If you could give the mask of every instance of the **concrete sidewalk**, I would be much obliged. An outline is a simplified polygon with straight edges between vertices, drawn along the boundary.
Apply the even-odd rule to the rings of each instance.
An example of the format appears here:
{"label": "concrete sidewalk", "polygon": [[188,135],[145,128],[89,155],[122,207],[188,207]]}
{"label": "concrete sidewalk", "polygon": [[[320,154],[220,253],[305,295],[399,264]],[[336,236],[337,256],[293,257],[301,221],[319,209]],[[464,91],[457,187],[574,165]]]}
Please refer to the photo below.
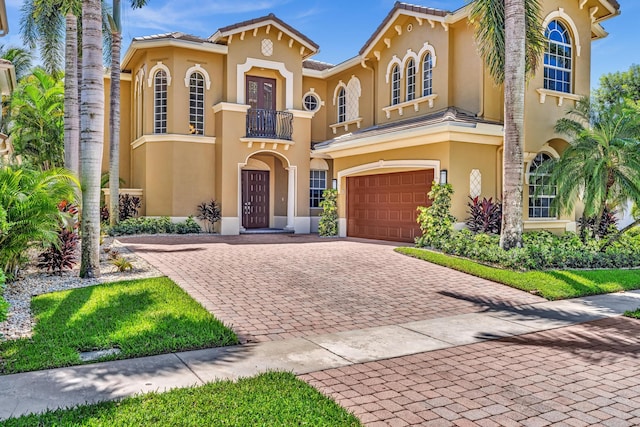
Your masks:
{"label": "concrete sidewalk", "polygon": [[537,332],[620,315],[626,310],[633,310],[640,307],[640,290],[571,300],[512,306],[490,300],[474,301],[486,308],[483,312],[342,332],[222,348],[186,352],[3,376],[0,391],[0,419],[49,409],[120,398],[150,391],[159,391],[199,384],[215,380],[251,376],[267,370],[284,370],[302,374],[361,363],[432,351],[494,339]]}

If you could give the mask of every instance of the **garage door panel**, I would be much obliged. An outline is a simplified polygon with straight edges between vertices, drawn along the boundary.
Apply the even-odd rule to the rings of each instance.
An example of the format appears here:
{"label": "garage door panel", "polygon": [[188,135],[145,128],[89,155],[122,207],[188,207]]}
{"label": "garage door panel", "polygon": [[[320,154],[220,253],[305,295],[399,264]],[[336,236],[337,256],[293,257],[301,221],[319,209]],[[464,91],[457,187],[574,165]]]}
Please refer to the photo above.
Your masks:
{"label": "garage door panel", "polygon": [[416,221],[418,205],[428,205],[428,199],[426,195],[430,190],[434,175],[432,170],[422,170],[409,172],[353,177],[347,178],[347,232],[348,236],[386,240],[411,242],[422,233]]}

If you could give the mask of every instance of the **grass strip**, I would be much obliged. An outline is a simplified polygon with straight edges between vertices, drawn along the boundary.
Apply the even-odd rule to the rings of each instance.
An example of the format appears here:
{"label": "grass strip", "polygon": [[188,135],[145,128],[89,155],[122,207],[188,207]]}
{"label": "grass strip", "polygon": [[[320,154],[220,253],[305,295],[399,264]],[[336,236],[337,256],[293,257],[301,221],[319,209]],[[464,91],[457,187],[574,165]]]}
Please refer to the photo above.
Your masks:
{"label": "grass strip", "polygon": [[237,338],[233,331],[225,326],[171,280],[165,277],[120,282],[45,294],[34,297],[31,304],[36,321],[32,337],[0,342],[0,373],[5,374],[81,364],[79,352],[116,348],[120,350],[120,354],[103,357],[99,361],[139,357],[188,350],[236,344]]}
{"label": "grass strip", "polygon": [[535,271],[521,272],[482,265],[476,262],[424,249],[402,247],[396,248],[396,252],[433,263],[522,290],[535,293],[549,300],[555,300],[571,298],[629,290],[640,289],[640,269],[565,270]]}
{"label": "grass strip", "polygon": [[289,426],[361,426],[357,418],[292,374],[280,372],[270,372],[251,378],[241,379],[236,382],[224,381],[189,388],[177,389],[163,393],[151,393],[113,402],[107,402],[51,411],[38,415],[31,415],[5,420],[3,425],[7,427],[22,427],[42,425],[85,426]]}
{"label": "grass strip", "polygon": [[632,311],[626,311],[624,314],[624,316],[637,319],[640,319],[640,308],[637,309]]}

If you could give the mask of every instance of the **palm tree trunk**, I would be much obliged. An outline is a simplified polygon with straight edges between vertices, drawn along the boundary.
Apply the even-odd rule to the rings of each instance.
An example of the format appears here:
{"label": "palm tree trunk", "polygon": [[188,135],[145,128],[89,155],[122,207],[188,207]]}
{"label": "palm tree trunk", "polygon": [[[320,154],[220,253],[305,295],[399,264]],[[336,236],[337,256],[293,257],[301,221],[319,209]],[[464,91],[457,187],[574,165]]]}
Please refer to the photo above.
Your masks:
{"label": "palm tree trunk", "polygon": [[64,136],[65,168],[70,169],[77,177],[79,174],[80,122],[78,96],[78,60],[77,55],[78,51],[77,44],[77,17],[70,12],[65,15],[65,31],[66,35],[65,46],[65,85],[64,108]]}
{"label": "palm tree trunk", "polygon": [[100,0],[82,0],[82,15],[83,35],[82,39],[83,71],[81,99],[81,179],[83,208],[82,215],[82,242],[80,276],[88,278],[100,276],[99,256],[100,220],[99,208],[100,204],[100,177],[103,147],[104,127],[104,98],[102,52],[102,6]]}
{"label": "palm tree trunk", "polygon": [[525,15],[525,0],[505,0],[505,80],[504,84],[505,96],[505,130],[503,160],[503,207],[502,230],[500,241],[500,246],[506,250],[522,246],[523,223],[522,219],[523,211],[523,183],[524,109],[526,44]]}
{"label": "palm tree trunk", "polygon": [[110,143],[109,152],[110,156],[109,169],[109,184],[110,194],[109,201],[110,225],[116,225],[119,218],[119,178],[120,132],[120,57],[121,35],[118,27],[112,34],[111,71],[110,94],[110,116],[109,120],[110,134]]}

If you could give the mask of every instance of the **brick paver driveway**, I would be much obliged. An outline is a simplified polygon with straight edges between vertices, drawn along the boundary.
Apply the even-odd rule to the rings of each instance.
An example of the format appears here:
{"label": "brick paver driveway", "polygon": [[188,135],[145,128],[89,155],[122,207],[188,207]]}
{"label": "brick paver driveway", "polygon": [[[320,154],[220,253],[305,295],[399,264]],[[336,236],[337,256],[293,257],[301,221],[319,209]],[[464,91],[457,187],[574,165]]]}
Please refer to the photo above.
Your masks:
{"label": "brick paver driveway", "polygon": [[122,242],[174,280],[220,319],[233,328],[245,341],[264,341],[395,324],[483,310],[482,305],[469,300],[484,298],[515,305],[542,301],[540,297],[395,253],[392,245],[382,242],[347,239],[323,239],[316,236],[273,235],[144,237],[124,238]]}
{"label": "brick paver driveway", "polygon": [[610,426],[640,426],[640,321],[623,318],[612,318],[569,327],[504,339],[318,372],[301,377],[360,417],[367,426],[435,425],[440,426],[570,426],[579,427],[591,425]]}

